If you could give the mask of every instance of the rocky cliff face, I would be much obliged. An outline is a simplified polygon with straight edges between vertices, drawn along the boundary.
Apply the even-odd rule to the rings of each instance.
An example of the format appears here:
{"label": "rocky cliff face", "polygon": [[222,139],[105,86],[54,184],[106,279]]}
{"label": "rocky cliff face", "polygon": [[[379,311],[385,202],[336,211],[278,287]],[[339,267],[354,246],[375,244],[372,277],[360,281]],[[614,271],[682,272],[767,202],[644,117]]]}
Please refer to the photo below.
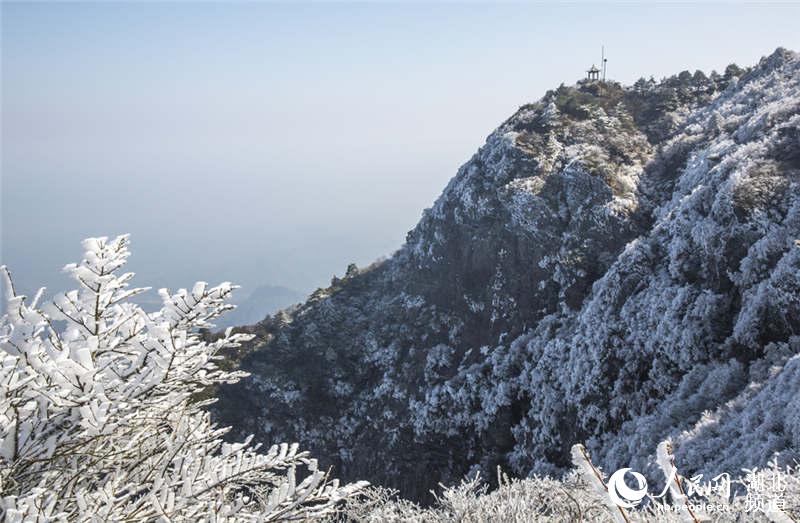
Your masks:
{"label": "rocky cliff face", "polygon": [[493,132],[475,156],[464,165],[393,257],[363,269],[352,268],[302,305],[249,328],[260,340],[240,363],[253,377],[221,390],[216,416],[240,435],[254,433],[258,441],[297,440],[333,465],[338,475],[398,488],[407,496],[420,499],[438,482],[450,483],[479,468],[488,474],[497,464],[519,475],[563,472],[572,443],[584,441],[598,463],[610,471],[624,465],[647,471],[657,442],[672,436],[685,472],[734,472],[743,466],[762,465],[778,451],[789,460],[800,447],[800,253],[800,229],[800,57],[780,49],[748,71],[729,66],[724,76],[683,73],[659,83],[641,80],[629,88],[613,83],[583,83],[550,91],[539,102],[525,106]]}

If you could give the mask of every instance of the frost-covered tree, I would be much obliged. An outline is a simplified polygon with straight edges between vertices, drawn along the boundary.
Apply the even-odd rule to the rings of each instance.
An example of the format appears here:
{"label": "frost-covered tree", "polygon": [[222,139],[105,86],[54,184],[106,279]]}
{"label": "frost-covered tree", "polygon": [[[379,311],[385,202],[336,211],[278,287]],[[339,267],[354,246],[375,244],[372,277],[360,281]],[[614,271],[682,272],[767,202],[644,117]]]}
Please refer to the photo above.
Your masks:
{"label": "frost-covered tree", "polygon": [[149,314],[130,300],[145,289],[128,287],[133,273],[119,274],[129,255],[127,235],[111,240],[96,238],[84,240],[85,260],[64,267],[80,286],[44,304],[40,290],[30,304],[16,292],[6,269],[7,312],[0,321],[0,507],[7,521],[260,521],[303,519],[333,513],[338,502],[364,487],[363,483],[342,486],[330,479],[297,444],[282,444],[263,450],[246,442],[234,444],[222,442],[226,430],[213,425],[199,393],[216,384],[235,382],[246,374],[221,370],[215,363],[219,350],[237,346],[249,337],[229,331],[214,341],[206,341],[198,332],[231,306],[225,303],[234,287],[228,282],[213,288],[202,282],[173,294],[161,289],[162,309]]}
{"label": "frost-covered tree", "polygon": [[[668,444],[666,440],[658,446],[658,459],[669,487],[665,490],[641,484],[638,492],[630,489],[625,492],[640,500],[629,504],[619,498],[619,485],[593,464],[585,448],[579,444],[571,448],[573,469],[560,480],[535,475],[524,479],[510,478],[497,468],[497,488],[490,490],[479,474],[448,487],[442,484],[433,492],[434,502],[425,507],[398,497],[396,491],[380,487],[367,488],[363,495],[348,500],[343,510],[330,522],[409,523],[484,523],[490,521],[509,523],[560,523],[564,522],[623,523],[793,523],[800,517],[800,468],[780,468],[773,463],[765,469],[745,470],[741,477],[728,483],[683,477],[676,466]],[[612,489],[617,494],[616,501],[610,496]]]}

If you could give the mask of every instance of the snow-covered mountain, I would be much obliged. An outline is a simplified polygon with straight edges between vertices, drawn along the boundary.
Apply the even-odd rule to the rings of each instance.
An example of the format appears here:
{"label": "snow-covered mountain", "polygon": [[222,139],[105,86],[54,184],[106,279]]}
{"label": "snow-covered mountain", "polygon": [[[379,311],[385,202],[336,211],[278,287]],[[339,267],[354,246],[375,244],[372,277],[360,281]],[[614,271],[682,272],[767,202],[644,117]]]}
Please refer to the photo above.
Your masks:
{"label": "snow-covered mountain", "polygon": [[452,483],[476,468],[493,478],[496,464],[517,475],[563,472],[569,465],[571,444],[584,441],[596,462],[609,471],[626,465],[647,472],[658,440],[672,437],[683,472],[737,472],[740,467],[763,465],[778,451],[788,460],[800,450],[800,247],[800,113],[800,55],[781,48],[748,71],[730,66],[724,75],[685,72],[660,82],[642,80],[627,88],[613,82],[584,82],[548,92],[540,101],[524,106],[489,136],[485,145],[461,168],[394,257],[366,268],[352,269],[297,308],[249,328],[260,340],[241,363],[253,376],[221,391],[216,416],[239,436],[252,433],[265,442],[297,440],[334,466],[338,476],[399,488],[407,497],[422,498],[437,482]]}

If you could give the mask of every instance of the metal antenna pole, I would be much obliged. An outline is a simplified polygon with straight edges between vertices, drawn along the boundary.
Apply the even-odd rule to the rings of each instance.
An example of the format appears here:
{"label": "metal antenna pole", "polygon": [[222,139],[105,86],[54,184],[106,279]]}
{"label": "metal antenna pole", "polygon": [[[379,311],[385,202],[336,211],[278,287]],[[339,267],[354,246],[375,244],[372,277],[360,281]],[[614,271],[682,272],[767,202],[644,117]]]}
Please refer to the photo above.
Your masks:
{"label": "metal antenna pole", "polygon": [[604,54],[604,46],[605,45],[601,46],[601,54],[602,74],[602,79],[604,83],[606,79],[606,60]]}

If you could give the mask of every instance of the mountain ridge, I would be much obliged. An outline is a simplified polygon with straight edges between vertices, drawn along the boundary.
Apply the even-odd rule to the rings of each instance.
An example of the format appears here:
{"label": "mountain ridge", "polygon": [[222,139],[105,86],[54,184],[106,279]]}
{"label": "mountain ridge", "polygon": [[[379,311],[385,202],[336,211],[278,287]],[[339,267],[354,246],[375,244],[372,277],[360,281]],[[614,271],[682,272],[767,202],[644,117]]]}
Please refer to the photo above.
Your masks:
{"label": "mountain ridge", "polygon": [[306,296],[300,292],[283,286],[267,285],[259,285],[254,288],[243,298],[238,298],[234,303],[237,307],[230,313],[218,320],[216,326],[218,330],[223,330],[228,327],[257,323],[269,315],[281,310],[290,308],[293,304],[301,302]]}
{"label": "mountain ridge", "polygon": [[[791,459],[800,447],[799,371],[800,259],[794,240],[800,237],[800,115],[800,61],[797,54],[780,48],[749,71],[729,67],[724,76],[683,73],[658,83],[641,80],[629,88],[610,82],[562,86],[516,112],[488,137],[487,142],[458,172],[392,258],[363,269],[353,268],[298,307],[248,328],[260,340],[240,363],[253,377],[220,390],[215,416],[238,436],[254,433],[258,441],[299,440],[335,467],[338,476],[396,487],[406,496],[422,500],[437,482],[451,483],[478,469],[490,478],[497,464],[517,475],[561,473],[569,467],[570,445],[582,441],[606,470],[628,465],[651,471],[654,443],[668,436],[675,440],[677,455],[691,472],[761,465],[781,450]],[[770,400],[778,413],[764,412]]]}

